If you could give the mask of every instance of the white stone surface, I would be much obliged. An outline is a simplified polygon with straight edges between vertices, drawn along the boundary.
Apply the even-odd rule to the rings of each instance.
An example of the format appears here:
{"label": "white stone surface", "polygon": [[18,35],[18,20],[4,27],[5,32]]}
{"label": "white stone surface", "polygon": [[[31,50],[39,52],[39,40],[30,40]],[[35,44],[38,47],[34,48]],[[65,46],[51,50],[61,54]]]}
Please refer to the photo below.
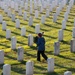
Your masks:
{"label": "white stone surface", "polygon": [[26,34],[26,29],[27,28],[23,27],[21,29],[21,36],[25,36]]}
{"label": "white stone surface", "polygon": [[11,37],[11,31],[12,30],[8,29],[6,31],[6,39],[10,39]]}
{"label": "white stone surface", "polygon": [[46,18],[43,14],[41,17],[41,23],[44,24],[45,22],[45,18]]}
{"label": "white stone surface", "polygon": [[0,15],[0,23],[2,23],[3,19],[3,17],[4,16]]}
{"label": "white stone surface", "polygon": [[49,58],[47,59],[48,65],[48,72],[54,72],[54,58]]}
{"label": "white stone surface", "polygon": [[28,36],[28,46],[32,46],[33,44],[33,37],[30,33]]}
{"label": "white stone surface", "polygon": [[72,39],[70,45],[71,43],[71,47],[69,48],[71,48],[71,52],[75,52],[75,39]]}
{"label": "white stone surface", "polygon": [[44,7],[40,6],[40,13],[42,13],[44,9],[42,8]]}
{"label": "white stone surface", "polygon": [[60,43],[59,42],[55,42],[54,45],[54,55],[59,55],[60,51]]}
{"label": "white stone surface", "polygon": [[33,19],[31,15],[29,18],[29,26],[32,26],[33,24]]}
{"label": "white stone surface", "polygon": [[46,17],[49,17],[50,14],[49,9],[46,9]]}
{"label": "white stone surface", "polygon": [[67,22],[68,18],[68,14],[69,13],[65,12],[64,17],[64,18]]}
{"label": "white stone surface", "polygon": [[2,30],[6,30],[6,25],[7,27],[6,22],[7,21],[3,21],[2,24]]}
{"label": "white stone surface", "polygon": [[25,10],[28,10],[28,3],[25,3]]}
{"label": "white stone surface", "polygon": [[28,61],[26,64],[26,75],[33,75],[33,69],[34,63],[32,61]]}
{"label": "white stone surface", "polygon": [[40,25],[38,23],[35,27],[35,33],[40,33]]}
{"label": "white stone surface", "polygon": [[17,13],[19,8],[17,3],[15,3],[15,10]]}
{"label": "white stone surface", "polygon": [[65,18],[62,22],[62,29],[66,29],[66,21]]}
{"label": "white stone surface", "polygon": [[63,74],[66,75],[72,75],[72,72],[71,71],[67,71]]}
{"label": "white stone surface", "polygon": [[12,50],[16,49],[16,45],[17,41],[15,36],[14,35],[11,39],[11,49],[14,49]]}
{"label": "white stone surface", "polygon": [[58,41],[62,41],[63,39],[63,30],[61,28],[58,33]]}
{"label": "white stone surface", "polygon": [[26,20],[27,20],[27,12],[24,12],[24,14],[23,19]]}
{"label": "white stone surface", "polygon": [[4,51],[2,50],[0,50],[0,64],[4,64]]}
{"label": "white stone surface", "polygon": [[20,28],[20,20],[18,19],[16,19],[16,28]]}
{"label": "white stone surface", "polygon": [[13,14],[11,15],[12,21],[15,21],[15,14]]}
{"label": "white stone surface", "polygon": [[18,15],[21,16],[22,16],[22,11],[21,7],[18,11]]}
{"label": "white stone surface", "polygon": [[35,18],[38,18],[39,14],[38,10],[35,10]]}
{"label": "white stone surface", "polygon": [[53,22],[56,22],[57,20],[57,16],[56,12],[53,16]]}
{"label": "white stone surface", "polygon": [[30,5],[30,14],[33,14],[33,9]]}
{"label": "white stone surface", "polygon": [[3,64],[3,75],[11,75],[11,66],[9,64],[5,64],[4,66]]}
{"label": "white stone surface", "polygon": [[72,37],[75,38],[75,26],[72,31]]}
{"label": "white stone surface", "polygon": [[24,49],[22,47],[18,47],[18,55],[17,59],[18,61],[22,61],[24,57]]}
{"label": "white stone surface", "polygon": [[7,12],[9,18],[10,16],[11,18],[11,11],[12,10],[8,9],[8,14]]}

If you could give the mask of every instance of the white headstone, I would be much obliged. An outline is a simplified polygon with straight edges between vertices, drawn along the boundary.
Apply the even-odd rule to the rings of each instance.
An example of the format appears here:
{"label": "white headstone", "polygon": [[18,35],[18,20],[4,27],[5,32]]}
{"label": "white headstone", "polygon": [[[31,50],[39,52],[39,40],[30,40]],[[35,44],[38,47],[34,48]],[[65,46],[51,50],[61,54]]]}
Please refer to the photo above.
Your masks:
{"label": "white headstone", "polygon": [[22,47],[18,47],[18,55],[17,59],[18,61],[22,61],[24,57],[24,49]]}
{"label": "white headstone", "polygon": [[67,6],[67,9],[66,11],[69,15],[70,11],[70,6]]}
{"label": "white headstone", "polygon": [[40,13],[44,12],[43,11],[43,7],[41,5],[40,7]]}
{"label": "white headstone", "polygon": [[58,35],[58,41],[62,41],[63,39],[63,31],[64,30],[60,29]]}
{"label": "white headstone", "polygon": [[32,46],[33,44],[33,37],[30,33],[28,36],[28,46]]}
{"label": "white headstone", "polygon": [[68,18],[68,14],[69,13],[65,12],[64,17],[64,18],[67,22]]}
{"label": "white headstone", "polygon": [[4,51],[2,50],[0,50],[0,64],[4,64]]}
{"label": "white headstone", "polygon": [[75,26],[72,31],[72,37],[75,38]]}
{"label": "white headstone", "polygon": [[26,75],[33,75],[33,69],[34,63],[32,61],[28,61],[27,63],[26,61]]}
{"label": "white headstone", "polygon": [[10,2],[11,8],[14,8],[15,3],[13,2],[15,1],[12,1]]}
{"label": "white headstone", "polygon": [[75,39],[72,39],[70,45],[71,43],[71,47],[69,48],[71,48],[71,52],[75,52]]}
{"label": "white headstone", "polygon": [[60,13],[60,7],[57,7],[56,12],[58,16]]}
{"label": "white headstone", "polygon": [[11,11],[12,10],[8,9],[8,14],[7,12],[9,18],[10,16],[11,18]]}
{"label": "white headstone", "polygon": [[65,18],[62,22],[62,29],[66,29],[66,21]]}
{"label": "white headstone", "polygon": [[59,55],[60,51],[60,43],[59,42],[55,42],[54,45],[54,55]]}
{"label": "white headstone", "polygon": [[13,14],[11,15],[12,21],[15,21],[15,14]]}
{"label": "white headstone", "polygon": [[47,18],[43,15],[42,17],[41,15],[41,23],[44,24],[45,22],[45,18]]}
{"label": "white headstone", "polygon": [[38,10],[35,10],[35,18],[38,18],[39,13]]}
{"label": "white headstone", "polygon": [[6,39],[10,39],[11,37],[11,31],[12,30],[8,29],[6,31]]}
{"label": "white headstone", "polygon": [[27,12],[24,12],[24,14],[23,19],[26,20],[27,20]]}
{"label": "white headstone", "polygon": [[29,26],[32,26],[33,24],[33,19],[31,15],[29,18]]}
{"label": "white headstone", "polygon": [[15,36],[14,35],[11,39],[11,49],[16,49],[16,45],[17,41]]}
{"label": "white headstone", "polygon": [[0,23],[2,23],[3,19],[3,17],[4,16],[0,15]]}
{"label": "white headstone", "polygon": [[28,10],[28,3],[25,3],[25,10]]}
{"label": "white headstone", "polygon": [[5,7],[4,10],[5,14],[6,13],[8,12],[8,6],[7,5],[3,6]]}
{"label": "white headstone", "polygon": [[49,17],[50,14],[49,9],[46,9],[46,17]]}
{"label": "white headstone", "polygon": [[21,16],[22,16],[22,11],[21,7],[18,11],[18,15]]}
{"label": "white headstone", "polygon": [[5,64],[3,67],[3,75],[11,75],[11,66],[9,64]]}
{"label": "white headstone", "polygon": [[26,34],[26,29],[27,28],[23,27],[21,29],[21,36],[25,36]]}
{"label": "white headstone", "polygon": [[15,3],[15,11],[18,12],[18,5],[19,4]]}
{"label": "white headstone", "polygon": [[54,58],[49,58],[47,59],[48,63],[48,72],[54,72]]}
{"label": "white headstone", "polygon": [[53,16],[53,22],[56,22],[57,20],[57,16],[56,12]]}
{"label": "white headstone", "polygon": [[37,9],[38,7],[37,2],[34,2],[34,9]]}
{"label": "white headstone", "polygon": [[33,14],[33,9],[30,5],[30,14]]}
{"label": "white headstone", "polygon": [[6,22],[7,21],[3,21],[2,24],[2,30],[6,30],[6,25],[7,27]]}
{"label": "white headstone", "polygon": [[38,23],[35,27],[35,33],[40,33],[40,25]]}
{"label": "white headstone", "polygon": [[20,28],[20,20],[18,19],[16,19],[16,28]]}
{"label": "white headstone", "polygon": [[66,75],[72,75],[72,72],[71,71],[67,71],[63,74]]}

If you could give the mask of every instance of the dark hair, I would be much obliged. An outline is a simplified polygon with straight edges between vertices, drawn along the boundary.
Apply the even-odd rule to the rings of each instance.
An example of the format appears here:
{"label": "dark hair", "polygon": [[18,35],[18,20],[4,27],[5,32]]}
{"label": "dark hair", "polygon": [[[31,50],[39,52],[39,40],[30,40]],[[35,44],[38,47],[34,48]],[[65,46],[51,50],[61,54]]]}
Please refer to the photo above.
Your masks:
{"label": "dark hair", "polygon": [[41,37],[42,37],[42,33],[38,33],[38,36]]}

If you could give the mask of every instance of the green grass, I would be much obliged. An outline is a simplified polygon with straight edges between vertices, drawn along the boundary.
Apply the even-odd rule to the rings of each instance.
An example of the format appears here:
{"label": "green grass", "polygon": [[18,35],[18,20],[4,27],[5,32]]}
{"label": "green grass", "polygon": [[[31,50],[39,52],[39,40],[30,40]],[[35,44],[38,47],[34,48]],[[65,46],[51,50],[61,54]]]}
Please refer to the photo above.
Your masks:
{"label": "green grass", "polygon": [[[75,5],[74,5],[71,10],[70,15],[69,13],[69,18],[67,22],[66,29],[64,31],[64,38],[62,42],[60,42],[60,55],[56,56],[54,56],[54,42],[58,41],[58,34],[59,28],[60,30],[62,26],[61,25],[62,21],[64,18],[64,14],[66,11],[66,6],[63,8],[59,16],[58,15],[58,19],[56,23],[53,23],[53,13],[55,13],[56,8],[51,12],[49,17],[45,19],[47,20],[46,21],[45,24],[41,24],[41,16],[45,14],[46,13],[44,9],[44,13],[39,14],[39,18],[37,19],[34,18],[34,12],[33,15],[32,15],[34,19],[33,20],[33,26],[28,26],[28,19],[26,20],[24,22],[23,17],[24,16],[18,16],[18,13],[13,10],[11,11],[16,14],[16,18],[19,18],[21,23],[20,26],[20,28],[24,26],[26,29],[26,36],[24,37],[22,37],[20,33],[21,33],[21,29],[16,29],[15,24],[15,22],[13,22],[12,23],[11,18],[8,17],[7,14],[5,14],[3,10],[0,7],[0,14],[4,15],[3,16],[3,20],[5,20],[7,24],[7,29],[10,29],[12,33],[11,36],[12,38],[12,36],[16,36],[17,40],[17,48],[20,46],[22,46],[24,49],[24,60],[22,62],[18,62],[17,59],[17,49],[16,50],[11,50],[11,40],[7,40],[5,37],[6,33],[6,31],[2,31],[2,24],[0,24],[0,50],[4,50],[5,51],[4,64],[10,64],[11,66],[11,75],[25,75],[26,67],[26,63],[29,59],[30,60],[34,62],[34,75],[64,75],[64,72],[68,70],[72,72],[73,74],[74,75],[75,75],[75,53],[71,53],[70,50],[70,42],[72,38],[72,30],[74,26],[75,10]],[[34,36],[38,35],[36,34],[35,33],[35,25],[38,24],[39,24],[41,28],[41,33],[42,31],[44,32],[44,36],[46,41],[46,50],[45,52],[48,57],[53,57],[55,62],[54,72],[52,73],[48,73],[47,70],[47,63],[42,61],[43,59],[41,56],[41,62],[36,61],[36,59],[37,49],[35,44],[32,45],[34,46],[29,47],[28,44],[28,35],[31,34]],[[2,74],[3,65],[0,65],[0,75]],[[30,14],[28,12],[28,17],[29,19]],[[24,10],[23,11],[24,13]]]}

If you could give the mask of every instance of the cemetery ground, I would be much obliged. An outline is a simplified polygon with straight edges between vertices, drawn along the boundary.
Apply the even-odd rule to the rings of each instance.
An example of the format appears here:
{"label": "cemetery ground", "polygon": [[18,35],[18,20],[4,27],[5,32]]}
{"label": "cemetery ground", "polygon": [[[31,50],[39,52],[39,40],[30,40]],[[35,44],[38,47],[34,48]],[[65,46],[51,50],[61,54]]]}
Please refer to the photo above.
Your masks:
{"label": "cemetery ground", "polygon": [[[64,36],[63,41],[60,42],[60,54],[56,56],[55,54],[54,56],[54,42],[58,41],[58,32],[61,28],[62,24],[62,21],[64,17],[64,13],[66,12],[66,7],[68,6],[66,6],[61,10],[60,14],[57,19],[57,22],[54,23],[53,20],[53,13],[57,12],[56,11],[56,7],[51,13],[50,11],[50,16],[46,18],[45,24],[42,24],[41,21],[41,15],[45,15],[45,9],[43,13],[41,13],[37,19],[35,18],[34,17],[34,13],[32,14],[33,18],[33,25],[31,26],[28,25],[28,18],[27,20],[23,20],[23,16],[18,16],[18,13],[13,10],[11,11],[16,14],[16,18],[20,19],[20,28],[17,29],[15,26],[15,22],[12,22],[11,18],[7,16],[7,15],[0,7],[0,14],[4,15],[3,16],[3,20],[6,21],[7,25],[7,29],[10,29],[11,31],[11,37],[14,36],[16,37],[17,41],[17,47],[15,50],[11,50],[11,39],[6,39],[6,31],[3,31],[2,28],[2,24],[0,24],[0,50],[4,50],[5,54],[4,52],[4,64],[10,64],[11,66],[11,75],[25,75],[26,67],[26,63],[29,59],[30,60],[34,62],[34,75],[64,75],[64,72],[67,71],[71,71],[73,75],[75,75],[75,53],[72,53],[70,50],[70,42],[72,38],[72,30],[74,26],[75,10],[75,5],[74,5],[71,10],[70,12],[66,26],[66,29],[64,31]],[[39,62],[36,60],[37,56],[36,58],[37,49],[36,44],[33,44],[33,46],[28,46],[28,35],[31,34],[35,37],[38,34],[35,34],[35,25],[38,24],[40,25],[40,28],[41,32],[44,32],[44,35],[43,35],[46,41],[46,52],[45,50],[46,55],[50,58],[50,57],[54,58],[54,64],[55,62],[54,71],[53,73],[48,73],[47,70],[47,63],[44,59],[44,62],[42,56],[41,58],[41,62]],[[19,47],[23,47],[24,49],[24,60],[21,62],[17,61],[17,49]],[[25,36],[21,36],[21,27],[25,27],[26,29],[26,34]],[[0,65],[0,75],[2,75],[3,65]],[[28,13],[27,17],[31,16],[30,15],[28,12],[27,15]],[[24,12],[24,11],[25,10],[21,11]]]}

